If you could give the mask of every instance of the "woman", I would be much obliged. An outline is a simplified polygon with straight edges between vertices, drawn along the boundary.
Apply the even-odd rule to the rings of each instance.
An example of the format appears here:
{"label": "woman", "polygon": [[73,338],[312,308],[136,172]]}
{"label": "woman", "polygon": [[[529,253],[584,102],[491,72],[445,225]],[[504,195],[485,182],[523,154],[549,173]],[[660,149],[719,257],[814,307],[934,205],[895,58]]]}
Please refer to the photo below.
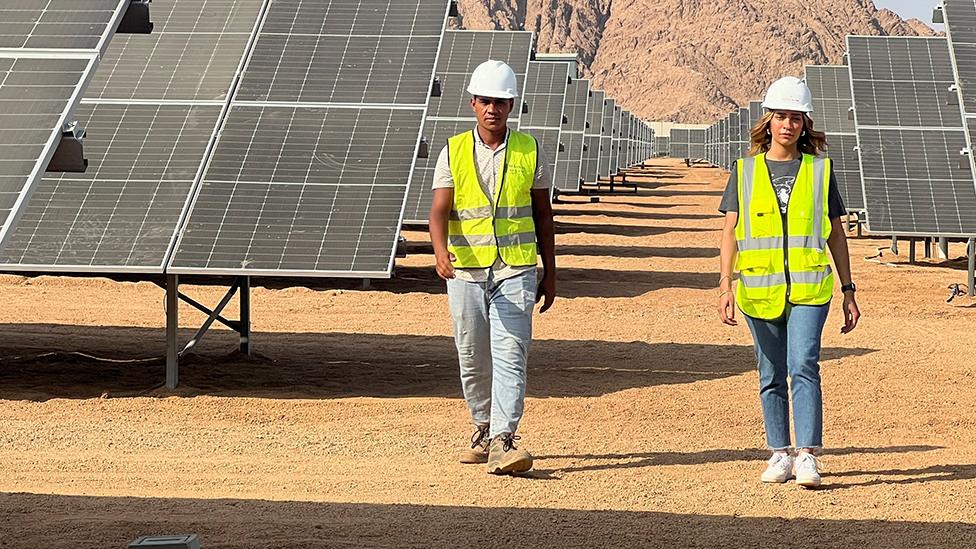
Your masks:
{"label": "woman", "polygon": [[[721,273],[718,310],[723,323],[734,327],[736,303],[744,315],[754,340],[760,378],[760,396],[768,445],[773,453],[760,479],[764,482],[784,483],[793,477],[803,487],[819,487],[821,480],[815,453],[822,445],[822,398],[819,365],[822,333],[832,295],[835,275],[826,252],[829,246],[844,297],[843,307],[845,322],[841,332],[848,333],[856,327],[860,315],[851,278],[849,253],[841,217],[846,213],[829,159],[819,156],[827,147],[825,135],[814,129],[811,91],[798,78],[786,77],[774,83],[768,90],[762,106],[768,111],[752,129],[750,156],[736,162],[720,207],[726,217],[721,247]],[[797,454],[790,455],[789,394],[792,393]],[[732,284],[733,265],[739,273],[735,291]]]}

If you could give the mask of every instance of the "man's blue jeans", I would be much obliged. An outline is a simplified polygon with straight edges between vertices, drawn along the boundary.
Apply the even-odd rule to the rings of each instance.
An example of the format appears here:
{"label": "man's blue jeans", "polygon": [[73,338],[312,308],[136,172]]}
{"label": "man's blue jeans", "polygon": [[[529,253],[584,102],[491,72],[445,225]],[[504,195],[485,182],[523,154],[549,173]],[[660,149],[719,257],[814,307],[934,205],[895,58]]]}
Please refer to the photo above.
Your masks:
{"label": "man's blue jeans", "polygon": [[523,413],[527,374],[527,362],[532,333],[532,318],[537,282],[535,269],[497,282],[490,276],[488,282],[478,283],[453,279],[446,282],[459,359],[462,388],[474,423],[479,426],[490,425],[490,437],[505,433],[515,434]]}
{"label": "man's blue jeans", "polygon": [[[789,405],[789,392],[792,392],[796,448],[818,448],[822,446],[823,413],[820,370],[821,335],[829,309],[829,303],[822,306],[787,305],[782,317],[771,321],[745,317],[754,338],[760,381],[760,396],[763,412],[767,443],[772,450],[780,450],[790,448]],[[787,375],[791,379],[788,391]]]}

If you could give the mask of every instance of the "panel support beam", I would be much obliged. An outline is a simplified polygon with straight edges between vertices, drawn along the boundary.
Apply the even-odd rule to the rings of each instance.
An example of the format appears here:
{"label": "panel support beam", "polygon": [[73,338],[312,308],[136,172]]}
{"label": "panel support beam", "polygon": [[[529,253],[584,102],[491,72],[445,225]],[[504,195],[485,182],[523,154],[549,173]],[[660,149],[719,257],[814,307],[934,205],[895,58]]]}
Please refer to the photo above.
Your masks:
{"label": "panel support beam", "polygon": [[976,238],[972,237],[968,239],[967,247],[968,263],[968,272],[967,283],[970,297],[976,296]]}
{"label": "panel support beam", "polygon": [[[166,294],[165,308],[166,320],[166,388],[175,389],[179,383],[179,361],[197,346],[214,322],[218,322],[238,333],[240,337],[240,352],[249,357],[253,357],[253,348],[250,335],[250,277],[240,277],[236,279],[216,306],[211,309],[183,293],[179,291],[179,275],[167,275],[164,287]],[[178,310],[181,301],[207,315],[206,319],[190,340],[180,350],[178,331],[179,327]],[[225,318],[221,313],[240,290],[240,320],[235,321]]]}
{"label": "panel support beam", "polygon": [[166,378],[165,382],[168,389],[175,389],[179,381],[178,375],[179,363],[178,338],[178,307],[179,303],[178,280],[178,275],[167,275],[165,284],[166,296],[165,304],[167,348],[166,357]]}

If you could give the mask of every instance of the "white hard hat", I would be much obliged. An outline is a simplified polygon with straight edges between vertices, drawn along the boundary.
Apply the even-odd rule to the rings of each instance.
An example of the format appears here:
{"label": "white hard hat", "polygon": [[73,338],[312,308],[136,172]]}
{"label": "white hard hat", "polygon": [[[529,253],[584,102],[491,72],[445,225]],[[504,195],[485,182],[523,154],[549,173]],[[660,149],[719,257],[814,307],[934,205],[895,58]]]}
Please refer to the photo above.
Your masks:
{"label": "white hard hat", "polygon": [[472,95],[486,97],[504,99],[512,99],[518,96],[517,78],[513,70],[504,61],[488,60],[481,64],[473,71],[467,91]]}
{"label": "white hard hat", "polygon": [[787,76],[776,81],[768,89],[761,107],[770,110],[782,110],[813,113],[812,94],[808,86],[801,80],[795,77]]}

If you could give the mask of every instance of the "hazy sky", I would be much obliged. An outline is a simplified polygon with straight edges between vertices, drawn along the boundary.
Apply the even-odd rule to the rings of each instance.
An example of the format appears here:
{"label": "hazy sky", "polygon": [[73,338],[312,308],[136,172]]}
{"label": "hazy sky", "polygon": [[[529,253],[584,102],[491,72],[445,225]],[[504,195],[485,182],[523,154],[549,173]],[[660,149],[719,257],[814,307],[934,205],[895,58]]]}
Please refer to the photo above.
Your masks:
{"label": "hazy sky", "polygon": [[938,4],[940,0],[874,0],[875,5],[879,8],[889,8],[896,12],[904,18],[918,18],[932,26],[932,14],[934,7]]}

